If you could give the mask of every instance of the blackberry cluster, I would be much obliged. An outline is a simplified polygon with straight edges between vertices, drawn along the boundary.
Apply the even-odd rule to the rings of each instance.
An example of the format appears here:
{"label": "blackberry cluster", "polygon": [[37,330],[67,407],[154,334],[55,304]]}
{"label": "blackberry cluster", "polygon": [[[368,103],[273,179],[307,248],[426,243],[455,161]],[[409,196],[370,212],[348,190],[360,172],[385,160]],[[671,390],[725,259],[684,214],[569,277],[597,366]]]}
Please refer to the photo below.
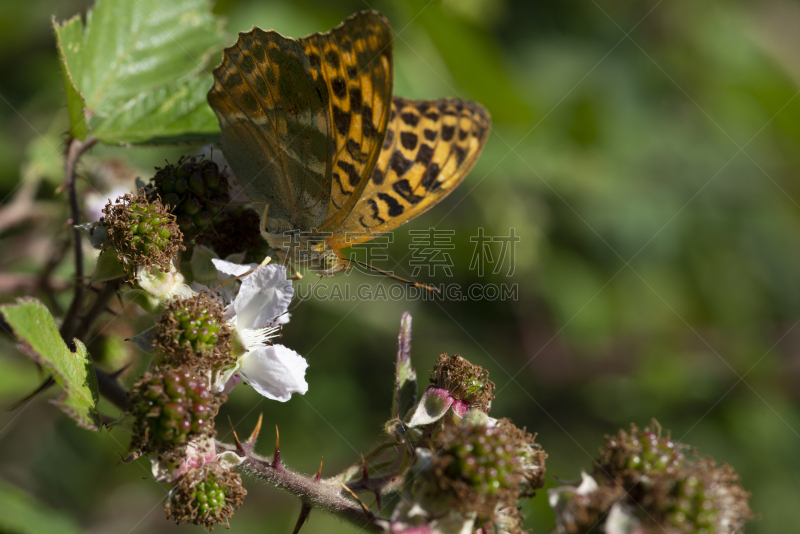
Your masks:
{"label": "blackberry cluster", "polygon": [[177,342],[183,348],[195,351],[205,351],[210,349],[215,346],[218,340],[218,334],[220,330],[220,325],[217,319],[211,316],[207,309],[202,309],[197,311],[193,310],[188,306],[184,306],[174,311],[174,317],[181,325],[182,331]]}
{"label": "blackberry cluster", "polygon": [[497,427],[511,445],[516,469],[515,475],[519,481],[520,493],[522,497],[533,497],[536,490],[544,486],[545,480],[545,461],[548,455],[535,440],[536,436],[529,433],[524,429],[517,428],[509,419],[502,419],[497,422]]}
{"label": "blackberry cluster", "polygon": [[488,412],[490,404],[494,397],[495,384],[488,379],[489,373],[484,368],[470,363],[459,355],[450,356],[444,354],[439,357],[431,373],[431,383],[438,387],[446,390],[454,397],[468,404],[470,408],[480,409],[484,412]]}
{"label": "blackberry cluster", "polygon": [[653,426],[656,430],[646,427],[642,431],[633,424],[630,433],[621,430],[616,436],[607,437],[605,446],[599,464],[599,469],[611,477],[624,476],[625,471],[632,470],[642,474],[655,473],[673,473],[685,464],[685,457],[681,451],[683,447],[670,439],[669,435],[662,437],[657,423],[653,422]]}
{"label": "blackberry cluster", "polygon": [[493,522],[499,519],[496,514],[502,509],[515,506],[519,499],[527,495],[527,467],[523,458],[519,453],[525,446],[521,439],[533,439],[530,435],[517,429],[509,421],[493,426],[466,424],[448,426],[434,438],[432,445],[436,452],[431,459],[431,469],[421,483],[434,485],[440,494],[450,496],[452,505],[462,512],[467,513],[476,512],[479,522]]}
{"label": "blackberry cluster", "polygon": [[461,431],[462,435],[443,452],[454,459],[448,467],[448,475],[455,477],[461,477],[466,480],[480,493],[487,495],[495,495],[503,488],[507,488],[513,484],[512,475],[514,471],[514,448],[512,444],[503,434],[492,427],[480,426],[467,426]]}
{"label": "blackberry cluster", "polygon": [[214,220],[214,231],[206,231],[199,234],[195,240],[196,244],[210,246],[221,258],[235,253],[246,252],[248,261],[260,262],[269,251],[266,242],[262,237],[259,230],[260,218],[255,211],[239,206],[228,206]]}
{"label": "blackberry cluster", "polygon": [[192,236],[209,225],[213,219],[229,202],[228,181],[215,162],[197,156],[181,158],[176,165],[168,163],[166,167],[158,169],[152,180],[153,189],[162,197],[164,202],[170,205],[180,227],[186,234]]}
{"label": "blackberry cluster", "polygon": [[677,481],[674,491],[674,505],[669,507],[665,514],[669,523],[685,532],[713,532],[713,526],[716,521],[717,509],[713,500],[711,492],[707,492],[705,481],[691,474],[687,479]]}
{"label": "blackberry cluster", "polygon": [[185,299],[177,299],[168,306],[156,325],[156,344],[160,352],[166,356],[171,365],[182,365],[207,370],[215,370],[225,365],[234,363],[236,358],[231,355],[231,329],[224,320],[222,306],[216,301],[200,296]]}
{"label": "blackberry cluster", "polygon": [[120,261],[127,266],[155,266],[165,272],[169,271],[169,261],[183,249],[182,242],[183,236],[175,222],[175,218],[161,202],[159,198],[148,199],[143,190],[137,195],[127,194],[106,205],[100,223],[107,228],[109,241],[116,250]]}
{"label": "blackberry cluster", "polygon": [[596,493],[617,495],[622,489],[621,497],[631,505],[631,509],[645,511],[640,518],[645,526],[666,533],[732,534],[740,531],[745,522],[753,518],[748,504],[749,494],[742,488],[739,478],[730,466],[717,464],[709,458],[699,458],[693,453],[688,457],[681,452],[687,448],[662,435],[657,422],[653,421],[651,426],[641,430],[632,424],[630,432],[620,431],[617,435],[606,438],[606,445],[595,463],[594,478],[600,485]]}
{"label": "blackberry cluster", "polygon": [[146,373],[132,389],[130,401],[132,414],[136,419],[136,433],[135,440],[145,452],[169,451],[186,443],[190,438],[202,434],[213,435],[213,419],[217,412],[222,398],[210,392],[205,381],[186,368],[176,369],[162,369],[157,374]]}
{"label": "blackberry cluster", "polygon": [[215,525],[226,523],[233,514],[234,510],[242,504],[247,491],[242,487],[240,475],[233,471],[225,469],[216,464],[208,464],[202,468],[190,471],[181,478],[170,493],[170,497],[165,506],[168,517],[174,519],[176,523],[191,523],[204,526],[207,530],[213,530]]}

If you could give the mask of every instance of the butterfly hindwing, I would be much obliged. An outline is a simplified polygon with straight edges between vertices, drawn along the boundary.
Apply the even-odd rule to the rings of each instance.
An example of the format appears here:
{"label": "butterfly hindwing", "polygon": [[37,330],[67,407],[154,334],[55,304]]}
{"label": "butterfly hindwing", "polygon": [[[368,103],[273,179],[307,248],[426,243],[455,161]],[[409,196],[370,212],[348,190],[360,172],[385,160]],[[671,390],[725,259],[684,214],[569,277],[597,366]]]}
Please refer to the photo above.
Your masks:
{"label": "butterfly hindwing", "polygon": [[208,95],[209,104],[218,117],[222,132],[220,145],[235,174],[251,200],[269,202],[269,217],[289,221],[295,228],[308,229],[318,226],[327,217],[331,196],[331,170],[334,148],[330,132],[329,94],[327,85],[315,77],[308,57],[298,42],[274,32],[254,28],[248,32],[239,34],[238,42],[225,50],[222,64],[214,70],[214,85]]}
{"label": "butterfly hindwing", "polygon": [[327,86],[330,97],[330,134],[334,141],[335,151],[332,162],[330,207],[326,221],[320,226],[320,231],[333,230],[340,225],[359,200],[378,159],[390,115],[393,84],[392,35],[389,21],[377,11],[364,11],[356,14],[329,32],[311,35],[299,41],[308,57],[317,78],[321,77]]}
{"label": "butterfly hindwing", "polygon": [[367,241],[399,226],[422,213],[440,201],[456,187],[470,171],[482,150],[491,128],[491,119],[488,111],[479,104],[452,98],[426,101],[414,101],[394,96],[390,122],[376,166],[358,204],[328,242],[332,248],[339,249]]}

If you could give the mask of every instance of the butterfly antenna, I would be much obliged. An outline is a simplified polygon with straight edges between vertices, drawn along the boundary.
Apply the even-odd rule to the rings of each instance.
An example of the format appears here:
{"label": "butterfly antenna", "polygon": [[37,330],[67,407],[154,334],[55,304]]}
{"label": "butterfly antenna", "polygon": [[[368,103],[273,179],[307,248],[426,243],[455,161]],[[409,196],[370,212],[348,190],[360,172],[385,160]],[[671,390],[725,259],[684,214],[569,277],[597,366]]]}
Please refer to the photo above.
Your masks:
{"label": "butterfly antenna", "polygon": [[207,201],[213,204],[217,204],[227,206],[247,206],[255,204],[269,204],[265,201],[250,201],[246,202],[226,203],[222,203],[214,201],[208,199]]}
{"label": "butterfly antenna", "polygon": [[351,263],[356,263],[390,278],[409,285],[413,287],[419,287],[437,293],[441,292],[438,288],[400,277],[390,272],[357,260],[344,258],[347,261]]}

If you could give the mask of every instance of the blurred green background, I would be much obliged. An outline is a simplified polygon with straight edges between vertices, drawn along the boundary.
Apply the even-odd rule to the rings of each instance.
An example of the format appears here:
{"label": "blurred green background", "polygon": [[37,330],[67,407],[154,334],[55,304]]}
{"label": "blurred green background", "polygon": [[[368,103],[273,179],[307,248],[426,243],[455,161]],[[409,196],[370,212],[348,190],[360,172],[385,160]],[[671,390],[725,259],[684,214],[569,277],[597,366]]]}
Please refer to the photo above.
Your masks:
{"label": "blurred green background", "polygon": [[[395,94],[413,98],[460,97],[481,101],[493,115],[494,130],[473,172],[451,196],[426,214],[396,231],[384,266],[409,276],[409,230],[453,230],[452,277],[419,275],[422,282],[517,285],[516,300],[372,301],[309,300],[294,311],[282,341],[308,358],[310,392],[285,404],[264,400],[247,387],[238,387],[223,411],[245,435],[263,411],[266,436],[258,449],[270,454],[271,427],[280,426],[283,458],[290,466],[310,474],[324,454],[326,474],[336,473],[373,446],[389,413],[396,333],[403,310],[414,315],[413,360],[423,383],[440,352],[458,353],[488,369],[498,388],[492,412],[536,433],[548,454],[548,488],[588,470],[604,436],[633,422],[643,426],[652,417],[702,454],[732,464],[741,475],[758,519],[746,528],[751,533],[800,531],[800,418],[797,411],[800,371],[800,179],[800,6],[794,2],[596,0],[583,2],[504,0],[300,1],[220,0],[213,10],[225,18],[229,36],[256,25],[296,37],[330,28],[352,13],[370,6],[388,15],[395,32]],[[151,480],[147,463],[118,464],[128,442],[123,432],[83,432],[41,398],[21,410],[0,413],[0,510],[12,510],[0,528],[10,532],[160,532],[173,530],[160,507],[167,488]],[[36,200],[31,216],[10,224],[0,216],[2,302],[11,301],[65,238],[66,206],[58,142],[63,141],[64,96],[49,16],[63,20],[88,8],[89,1],[32,0],[0,3],[0,194],[6,207],[21,190]],[[230,523],[235,532],[290,533],[300,505],[292,498],[249,478],[247,502]],[[40,378],[33,366],[4,338],[0,355],[0,404],[7,406],[31,390]],[[506,236],[513,227],[520,242],[500,273],[481,276],[470,267],[479,227],[488,235]],[[188,150],[96,148],[90,156],[96,162],[147,170]],[[92,350],[112,367],[137,354],[120,342],[139,327],[121,320],[99,334]],[[548,532],[554,519],[543,492],[524,506],[532,532]],[[318,513],[305,528],[310,532],[353,532],[351,528]],[[355,274],[326,281],[327,285],[389,282]],[[93,188],[108,187],[102,171],[83,176]],[[218,425],[220,437],[230,439],[224,416]],[[24,174],[34,185],[16,189]],[[56,274],[70,275],[69,261]],[[146,327],[147,317],[129,316]]]}

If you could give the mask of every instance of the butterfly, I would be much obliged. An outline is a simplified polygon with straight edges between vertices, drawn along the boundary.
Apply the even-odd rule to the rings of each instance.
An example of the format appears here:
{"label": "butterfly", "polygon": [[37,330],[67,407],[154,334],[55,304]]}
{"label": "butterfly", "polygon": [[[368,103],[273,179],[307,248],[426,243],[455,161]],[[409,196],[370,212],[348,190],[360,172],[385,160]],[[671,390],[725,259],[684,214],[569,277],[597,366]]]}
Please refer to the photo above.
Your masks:
{"label": "butterfly", "polygon": [[279,259],[307,266],[329,277],[353,266],[340,250],[391,231],[441,201],[471,170],[485,143],[492,125],[489,113],[479,104],[458,99],[412,100],[393,96],[393,62],[392,33],[388,20],[376,11],[359,12],[328,32],[313,34],[297,40],[257,28],[239,34],[236,44],[224,50],[222,63],[213,72],[214,84],[206,97],[221,126],[220,147],[249,200],[266,204],[260,222],[260,232]]}

